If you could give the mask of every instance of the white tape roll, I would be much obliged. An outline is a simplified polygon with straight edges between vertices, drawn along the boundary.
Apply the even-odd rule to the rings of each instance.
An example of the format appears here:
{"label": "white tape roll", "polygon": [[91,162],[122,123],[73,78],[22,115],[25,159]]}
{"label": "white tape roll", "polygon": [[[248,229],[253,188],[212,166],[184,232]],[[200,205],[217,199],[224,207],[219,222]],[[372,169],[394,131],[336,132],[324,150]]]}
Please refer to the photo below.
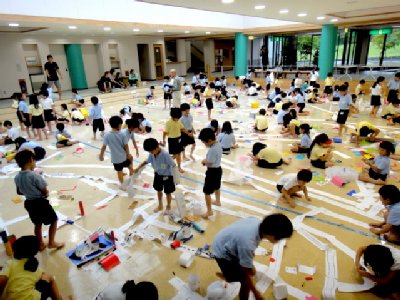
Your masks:
{"label": "white tape roll", "polygon": [[180,256],[179,261],[180,265],[183,267],[188,268],[192,264],[194,257],[191,253],[185,252]]}

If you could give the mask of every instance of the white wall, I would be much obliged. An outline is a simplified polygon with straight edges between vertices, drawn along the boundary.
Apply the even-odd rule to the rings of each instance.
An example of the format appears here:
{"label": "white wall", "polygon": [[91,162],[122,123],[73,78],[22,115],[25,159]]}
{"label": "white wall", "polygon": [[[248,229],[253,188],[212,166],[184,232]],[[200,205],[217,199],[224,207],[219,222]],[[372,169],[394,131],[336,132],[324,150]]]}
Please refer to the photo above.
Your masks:
{"label": "white wall", "polygon": [[186,54],[185,52],[186,58],[185,57],[187,68],[188,70],[191,66],[191,42],[190,40],[186,40],[185,43],[185,48]]}
{"label": "white wall", "polygon": [[211,40],[206,40],[205,39],[203,48],[204,56],[204,61],[205,67],[207,64],[210,65],[210,72],[214,72],[215,70],[215,47],[214,40],[213,40],[209,39]]}
{"label": "white wall", "polygon": [[[0,55],[2,62],[1,66],[3,71],[0,74],[0,98],[8,97],[14,92],[19,90],[18,78],[27,80],[28,92],[32,92],[29,80],[28,72],[25,61],[25,55],[21,45],[26,44],[36,44],[38,49],[39,59],[42,65],[47,61],[46,57],[50,52],[50,45],[78,44],[87,45],[96,45],[96,61],[98,68],[97,80],[103,72],[110,69],[110,65],[108,43],[118,43],[121,68],[123,74],[126,70],[135,69],[139,74],[139,63],[137,53],[137,44],[149,44],[149,53],[151,72],[151,79],[155,79],[154,53],[153,44],[159,44],[163,45],[164,53],[164,61],[165,63],[165,49],[163,37],[154,37],[150,36],[138,37],[117,37],[113,38],[105,37],[98,37],[90,38],[78,37],[58,38],[54,36],[44,35],[18,34],[0,34]],[[95,70],[86,70],[86,74],[89,76],[92,83],[96,71],[96,67]],[[85,65],[93,66],[94,62],[93,53],[88,63],[84,61]],[[164,68],[166,73],[168,72],[164,63]],[[63,75],[67,76],[64,70]]]}

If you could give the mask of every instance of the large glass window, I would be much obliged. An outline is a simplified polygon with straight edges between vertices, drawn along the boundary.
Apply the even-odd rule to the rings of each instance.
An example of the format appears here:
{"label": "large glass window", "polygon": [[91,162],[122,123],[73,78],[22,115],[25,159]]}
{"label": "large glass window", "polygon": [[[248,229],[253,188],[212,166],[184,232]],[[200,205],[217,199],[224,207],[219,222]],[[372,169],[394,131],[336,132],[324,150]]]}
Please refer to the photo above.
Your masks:
{"label": "large glass window", "polygon": [[320,34],[306,34],[304,35],[297,35],[297,57],[298,67],[312,67],[318,65],[319,48],[320,42]]}
{"label": "large glass window", "polygon": [[400,28],[393,28],[392,32],[388,34],[378,34],[370,36],[370,40],[368,56],[368,64],[373,65],[393,65],[398,66],[400,63]]}

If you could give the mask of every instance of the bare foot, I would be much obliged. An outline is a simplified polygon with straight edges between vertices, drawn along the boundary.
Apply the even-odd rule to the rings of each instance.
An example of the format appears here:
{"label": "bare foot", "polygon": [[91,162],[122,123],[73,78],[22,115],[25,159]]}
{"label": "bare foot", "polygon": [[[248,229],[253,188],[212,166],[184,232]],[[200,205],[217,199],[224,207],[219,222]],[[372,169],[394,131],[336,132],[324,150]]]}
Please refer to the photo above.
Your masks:
{"label": "bare foot", "polygon": [[219,201],[213,201],[212,204],[220,207],[221,206],[221,202]]}
{"label": "bare foot", "polygon": [[185,156],[186,157],[183,157],[184,162],[185,161],[189,161],[190,159]]}
{"label": "bare foot", "polygon": [[178,169],[180,173],[185,173],[185,171],[181,168]]}
{"label": "bare foot", "polygon": [[163,210],[163,206],[158,206],[157,208],[152,211],[155,213],[159,212]]}
{"label": "bare foot", "polygon": [[48,247],[50,249],[54,249],[58,250],[63,248],[65,245],[65,243],[60,243],[54,242],[53,244],[49,244]]}
{"label": "bare foot", "polygon": [[202,214],[202,218],[207,219],[211,216],[213,215],[213,211],[212,210],[210,211],[206,211],[208,212],[203,215]]}
{"label": "bare foot", "polygon": [[45,250],[47,246],[46,243],[43,242],[39,244],[39,251],[41,251]]}

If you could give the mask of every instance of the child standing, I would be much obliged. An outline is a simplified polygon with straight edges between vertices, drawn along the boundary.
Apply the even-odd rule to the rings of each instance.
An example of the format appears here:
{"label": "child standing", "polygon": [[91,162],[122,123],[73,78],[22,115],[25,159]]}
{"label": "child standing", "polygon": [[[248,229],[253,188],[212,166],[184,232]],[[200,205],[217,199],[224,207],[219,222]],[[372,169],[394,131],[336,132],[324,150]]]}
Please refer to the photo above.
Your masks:
{"label": "child standing", "polygon": [[59,249],[63,248],[65,244],[56,242],[55,237],[57,229],[57,215],[47,199],[49,192],[47,188],[47,183],[43,178],[43,177],[33,172],[36,166],[35,155],[33,151],[27,150],[23,150],[18,152],[15,158],[17,163],[21,170],[14,179],[17,189],[17,195],[24,195],[26,198],[24,205],[35,228],[34,230],[35,235],[39,242],[39,250],[41,251],[45,249],[46,245],[42,236],[42,224],[46,225],[50,225],[49,230],[49,243],[47,246],[50,249]]}
{"label": "child standing", "polygon": [[397,72],[395,75],[394,79],[390,80],[388,84],[388,88],[389,90],[387,98],[387,100],[390,104],[391,103],[399,98],[400,84],[400,72]]}
{"label": "child standing", "polygon": [[289,165],[290,162],[283,159],[281,154],[275,150],[271,148],[267,147],[267,145],[259,142],[258,142],[253,145],[252,152],[252,158],[256,166],[263,168],[275,169],[283,164]]}
{"label": "child standing", "polygon": [[127,128],[123,129],[122,131],[127,141],[128,147],[129,145],[129,141],[132,140],[132,143],[136,151],[136,157],[139,157],[139,151],[134,135],[135,130],[139,129],[139,121],[136,119],[127,119],[126,122]]}
{"label": "child standing", "polygon": [[217,138],[218,141],[221,145],[223,153],[227,155],[230,154],[230,150],[238,147],[238,144],[236,144],[236,140],[233,131],[231,123],[229,121],[225,121],[223,124],[221,131]]}
{"label": "child standing", "polygon": [[191,136],[190,136],[183,132],[181,134],[181,144],[183,148],[183,152],[182,150],[184,160],[189,160],[186,156],[185,152],[185,148],[191,144],[190,157],[194,162],[195,160],[193,154],[196,145],[195,140],[193,136],[196,131],[195,130],[193,126],[193,118],[191,114],[190,113],[190,105],[186,103],[182,103],[180,107],[182,113],[182,117],[180,119],[183,125],[187,132],[188,132],[193,135]]}
{"label": "child standing", "polygon": [[168,101],[168,108],[169,110],[171,106],[172,94],[172,93],[169,80],[170,80],[170,77],[165,75],[164,80],[162,87],[164,92],[164,110],[166,109],[167,103]]}
{"label": "child standing", "polygon": [[55,121],[55,105],[53,101],[49,96],[49,94],[47,90],[45,90],[40,93],[43,97],[40,101],[41,106],[42,104],[44,119],[46,121],[47,125],[49,131],[52,132],[52,122]]}
{"label": "child standing", "polygon": [[[29,113],[29,108],[26,102],[25,103],[26,97],[26,96],[23,92],[22,94],[18,94],[18,106],[17,113],[18,111],[20,117],[19,119],[24,123],[28,137],[31,138],[30,127],[31,127],[31,123]],[[36,134],[32,128],[32,131],[36,138]]]}
{"label": "child standing", "polygon": [[132,164],[133,159],[130,153],[128,145],[128,141],[125,135],[121,132],[121,128],[123,123],[121,118],[118,116],[114,116],[110,118],[109,123],[112,129],[111,131],[104,135],[103,141],[103,145],[99,157],[99,161],[104,161],[104,153],[108,145],[111,152],[111,161],[114,166],[114,170],[117,171],[117,176],[122,188],[124,174],[123,172],[123,168],[128,168],[130,173],[129,175],[132,176],[134,172]]}
{"label": "child standing", "polygon": [[374,223],[368,224],[371,226],[370,231],[375,234],[379,235],[384,234],[384,238],[388,241],[394,243],[400,243],[400,192],[398,188],[394,185],[383,185],[379,190],[380,199],[382,203],[386,208],[384,215],[384,221],[380,223]]}
{"label": "child standing", "polygon": [[266,73],[265,81],[266,79],[266,94],[268,94],[271,88],[271,74],[268,70]]}
{"label": "child standing", "polygon": [[184,173],[184,171],[181,167],[181,154],[183,150],[181,142],[181,132],[185,132],[189,137],[193,137],[193,133],[189,133],[185,128],[180,119],[182,115],[180,108],[171,108],[170,114],[171,118],[166,122],[165,127],[163,134],[163,143],[165,146],[165,139],[168,135],[168,144],[169,154],[171,154],[175,160],[176,160],[179,172]]}
{"label": "child standing", "polygon": [[211,114],[213,107],[213,102],[212,97],[215,95],[215,91],[214,90],[215,86],[213,82],[212,81],[209,85],[207,84],[204,92],[204,96],[206,99],[205,101],[208,113],[208,119],[210,122],[211,118]]}
{"label": "child standing", "polygon": [[311,165],[317,168],[326,169],[327,167],[331,167],[335,164],[331,162],[332,156],[332,152],[331,154],[332,148],[331,149],[332,140],[324,133],[323,133],[316,136],[311,144],[309,153],[307,155],[311,161]]}
{"label": "child standing", "polygon": [[327,96],[332,95],[333,90],[332,87],[334,86],[335,82],[335,80],[333,76],[332,72],[328,72],[327,77],[325,80],[325,83],[324,92]]}
{"label": "child standing", "polygon": [[[199,135],[199,139],[203,142],[205,146],[209,148],[205,159],[201,162],[203,166],[207,167],[206,175],[203,190],[204,195],[205,193],[205,200],[207,208],[207,212],[202,217],[207,219],[207,218],[213,215],[212,204],[219,206],[221,206],[220,197],[220,192],[222,173],[221,163],[222,153],[222,147],[216,140],[214,132],[209,128],[205,128],[201,130]],[[216,201],[212,203],[211,196],[215,192]]]}
{"label": "child standing", "polygon": [[104,134],[104,130],[105,130],[102,113],[102,108],[99,104],[99,100],[96,96],[92,96],[91,98],[91,102],[93,105],[90,110],[89,114],[89,118],[91,121],[93,128],[93,140],[96,140],[96,134],[97,130],[99,130],[102,137]]}
{"label": "child standing", "polygon": [[370,104],[372,107],[371,111],[369,115],[370,117],[375,118],[380,106],[381,106],[382,88],[382,84],[385,79],[383,76],[379,76],[370,89],[371,91],[371,100]]}
{"label": "child standing", "polygon": [[255,123],[254,127],[256,131],[258,131],[265,132],[268,128],[268,122],[266,116],[266,110],[262,108],[262,109],[259,110],[259,114],[256,116]]}
{"label": "child standing", "polygon": [[56,129],[55,136],[57,140],[56,147],[58,148],[62,148],[67,146],[71,146],[75,144],[79,143],[79,141],[71,141],[71,135],[65,128],[65,127],[63,123],[57,123],[56,125]]}
{"label": "child standing", "polygon": [[351,96],[347,93],[347,88],[345,85],[341,85],[339,89],[340,93],[340,99],[338,105],[339,105],[339,109],[337,118],[337,122],[339,125],[339,131],[338,136],[341,137],[343,129],[347,127],[346,126],[345,124],[349,115],[350,109],[351,104],[352,106],[352,100]]}
{"label": "child standing", "polygon": [[290,150],[295,153],[309,153],[312,142],[310,135],[310,125],[306,123],[300,125],[300,129],[301,137],[300,143],[298,143],[292,146]]}
{"label": "child standing", "polygon": [[277,183],[277,189],[282,195],[280,199],[289,204],[294,209],[296,205],[293,199],[295,197],[301,197],[296,192],[303,191],[306,200],[311,201],[308,195],[306,184],[312,180],[312,172],[306,169],[302,169],[297,174],[293,173],[287,174],[281,177]]}
{"label": "child standing", "polygon": [[384,185],[388,176],[390,172],[390,155],[394,153],[394,146],[391,142],[387,141],[382,141],[379,146],[379,155],[374,158],[373,160],[369,160],[363,159],[363,163],[367,164],[367,168],[364,168],[362,172],[359,176],[359,180],[379,185]]}
{"label": "child standing", "polygon": [[361,79],[355,89],[355,93],[358,99],[363,99],[363,98],[365,94],[364,85],[365,87],[365,80],[363,79]]}
{"label": "child standing", "polygon": [[36,131],[36,135],[37,135],[39,139],[37,140],[41,141],[42,137],[41,133],[43,132],[47,140],[47,137],[48,139],[47,132],[45,129],[45,125],[43,117],[43,108],[41,104],[40,105],[38,100],[37,95],[33,94],[29,96],[29,114],[30,122],[32,125],[32,129]]}
{"label": "child standing", "polygon": [[153,212],[158,212],[163,210],[163,204],[162,200],[163,196],[163,190],[166,195],[167,202],[166,211],[167,214],[171,209],[171,195],[175,190],[175,185],[173,177],[173,169],[176,165],[167,152],[160,148],[159,144],[156,139],[152,138],[148,138],[143,142],[143,147],[145,151],[149,152],[148,158],[139,165],[134,171],[136,173],[150,162],[154,170],[154,176],[153,187],[157,192],[159,206]]}

